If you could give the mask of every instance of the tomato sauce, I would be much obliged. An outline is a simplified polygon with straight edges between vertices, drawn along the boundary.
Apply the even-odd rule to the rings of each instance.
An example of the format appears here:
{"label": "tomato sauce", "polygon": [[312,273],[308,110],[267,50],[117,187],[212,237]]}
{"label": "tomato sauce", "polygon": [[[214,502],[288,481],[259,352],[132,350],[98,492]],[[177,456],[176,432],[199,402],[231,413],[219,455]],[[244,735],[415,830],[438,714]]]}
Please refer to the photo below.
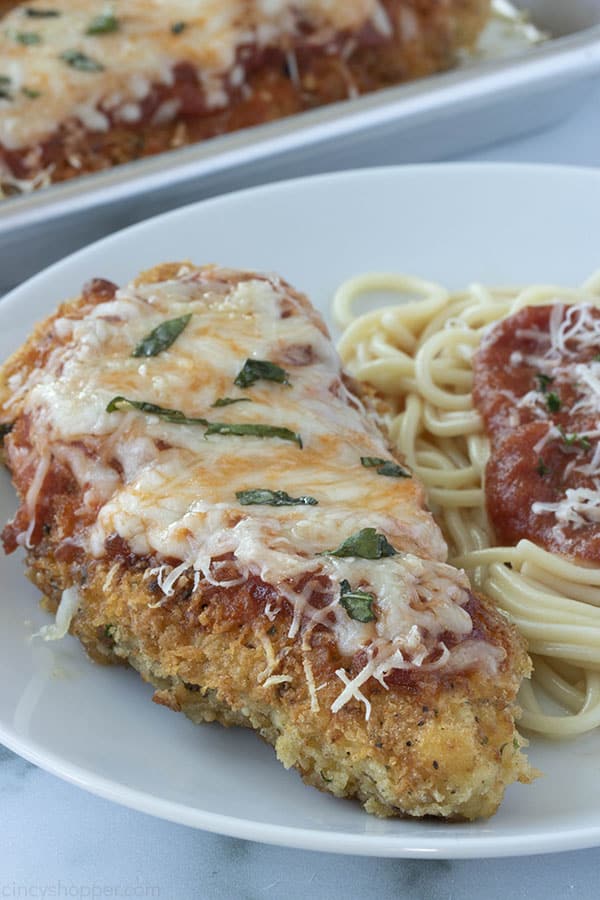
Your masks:
{"label": "tomato sauce", "polygon": [[525,537],[548,550],[591,562],[600,562],[600,325],[600,309],[585,305],[567,307],[556,304],[526,308],[498,323],[484,338],[474,361],[474,402],[483,419],[491,444],[491,454],[486,470],[486,497],[488,513],[499,544],[514,544]]}

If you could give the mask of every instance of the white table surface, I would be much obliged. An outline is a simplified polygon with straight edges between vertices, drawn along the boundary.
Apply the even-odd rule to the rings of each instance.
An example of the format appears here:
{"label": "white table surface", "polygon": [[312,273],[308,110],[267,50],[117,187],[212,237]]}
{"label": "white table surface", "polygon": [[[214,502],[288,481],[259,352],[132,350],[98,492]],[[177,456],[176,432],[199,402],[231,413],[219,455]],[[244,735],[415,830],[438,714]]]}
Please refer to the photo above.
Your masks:
{"label": "white table surface", "polygon": [[[197,897],[207,900],[252,900],[260,898],[326,898],[330,900],[406,898],[434,900],[478,897],[491,900],[575,897],[579,900],[600,897],[600,848],[554,855],[504,860],[455,861],[433,860],[382,860],[289,850],[209,834],[155,819],[96,798],[45,773],[0,747],[0,897],[146,897],[175,900]],[[461,156],[465,160],[549,163],[600,166],[600,83],[568,120],[553,129]],[[349,150],[344,154],[343,167],[348,168],[369,163]],[[377,159],[382,163],[395,163],[392,147],[388,159]]]}

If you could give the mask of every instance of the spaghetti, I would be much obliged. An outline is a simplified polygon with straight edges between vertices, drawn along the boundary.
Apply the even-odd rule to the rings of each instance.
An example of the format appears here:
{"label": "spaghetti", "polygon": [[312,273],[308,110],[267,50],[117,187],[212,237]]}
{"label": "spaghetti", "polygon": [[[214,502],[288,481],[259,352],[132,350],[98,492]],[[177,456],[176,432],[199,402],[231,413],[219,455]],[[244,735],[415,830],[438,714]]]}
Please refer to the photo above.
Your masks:
{"label": "spaghetti", "polygon": [[[522,687],[523,727],[550,737],[576,736],[600,725],[600,568],[550,552],[524,538],[514,546],[496,546],[486,512],[484,477],[491,447],[481,418],[472,401],[473,374],[472,361],[483,335],[494,324],[526,307],[559,303],[600,305],[600,272],[578,289],[539,284],[521,289],[476,285],[452,294],[442,286],[407,275],[378,273],[354,277],[340,286],[334,298],[334,316],[344,330],[339,347],[344,364],[357,379],[371,383],[388,402],[387,427],[395,447],[425,485],[431,507],[447,539],[452,564],[466,569],[475,587],[494,600],[527,639],[534,666],[533,682]],[[403,301],[359,316],[355,310],[357,302],[376,292],[399,294]],[[548,709],[548,697],[565,712]]]}

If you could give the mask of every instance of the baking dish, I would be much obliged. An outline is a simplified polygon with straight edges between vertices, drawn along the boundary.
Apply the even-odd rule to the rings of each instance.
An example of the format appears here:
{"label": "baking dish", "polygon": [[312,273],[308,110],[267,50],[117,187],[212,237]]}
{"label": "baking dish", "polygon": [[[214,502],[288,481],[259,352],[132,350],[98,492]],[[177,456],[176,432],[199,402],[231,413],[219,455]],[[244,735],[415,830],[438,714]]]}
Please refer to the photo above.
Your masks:
{"label": "baking dish", "polygon": [[375,165],[382,148],[393,144],[395,162],[441,159],[490,142],[547,126],[572,110],[575,97],[582,97],[581,85],[600,72],[600,5],[594,0],[524,0],[517,5],[553,38],[514,56],[478,62],[443,74],[322,108],[125,165],[7,201],[0,208],[0,292],[70,250],[111,231],[165,209],[248,184],[343,166],[345,157],[359,155]]}

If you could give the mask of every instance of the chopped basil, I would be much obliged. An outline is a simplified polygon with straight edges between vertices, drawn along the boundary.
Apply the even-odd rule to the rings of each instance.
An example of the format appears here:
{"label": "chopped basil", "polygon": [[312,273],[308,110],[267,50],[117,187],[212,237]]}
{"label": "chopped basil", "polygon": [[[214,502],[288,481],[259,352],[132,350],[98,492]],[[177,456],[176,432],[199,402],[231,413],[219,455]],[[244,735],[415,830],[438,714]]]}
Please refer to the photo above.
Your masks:
{"label": "chopped basil", "polygon": [[25,9],[25,14],[32,18],[53,18],[58,17],[62,14],[58,10],[50,9],[39,9],[34,7],[30,7]]}
{"label": "chopped basil", "polygon": [[369,468],[375,467],[379,475],[391,477],[409,478],[412,476],[404,468],[395,462],[376,457],[361,457],[361,463],[364,467]]}
{"label": "chopped basil", "polygon": [[32,32],[18,32],[14,34],[14,39],[19,43],[27,46],[36,45],[42,43],[42,38],[38,33]]}
{"label": "chopped basil", "polygon": [[10,76],[4,75],[0,75],[0,86],[7,86],[11,84],[11,80]]}
{"label": "chopped basil", "polygon": [[145,401],[138,401],[129,399],[122,396],[115,396],[106,407],[106,412],[110,413],[121,410],[123,406],[128,406],[145,413],[155,415],[170,423],[208,426],[209,422],[203,418],[188,417],[181,411],[162,407]]}
{"label": "chopped basil", "polygon": [[91,21],[85,33],[88,35],[101,35],[116,32],[119,28],[119,23],[117,18],[111,13],[105,13],[97,16]]}
{"label": "chopped basil", "polygon": [[31,99],[36,99],[41,96],[41,92],[37,90],[31,89],[26,86],[22,88],[22,94]]}
{"label": "chopped basil", "polygon": [[372,605],[375,597],[372,593],[361,591],[353,591],[348,581],[344,580],[340,582],[341,595],[340,593],[340,603],[351,619],[364,623],[375,621],[376,617],[372,609]]}
{"label": "chopped basil", "polygon": [[543,461],[542,457],[538,457],[538,464],[536,470],[540,477],[545,477],[550,471],[547,465]]}
{"label": "chopped basil", "polygon": [[561,402],[559,396],[553,392],[546,395],[546,404],[550,412],[556,413],[560,410],[561,406]]}
{"label": "chopped basil", "polygon": [[560,425],[559,430],[566,445],[570,447],[576,444],[582,449],[586,451],[591,449],[591,443],[588,437],[584,435],[583,436],[575,433],[568,435]]}
{"label": "chopped basil", "polygon": [[592,360],[594,362],[600,362],[600,353],[599,353],[595,355]]}
{"label": "chopped basil", "polygon": [[274,437],[297,443],[302,450],[303,445],[300,435],[286,428],[262,424],[242,423],[217,423],[209,423],[205,434],[208,436],[215,434],[242,436],[253,436],[261,438]]}
{"label": "chopped basil", "polygon": [[101,63],[79,51],[74,49],[69,49],[60,54],[60,59],[73,68],[79,71],[93,73],[103,71],[104,67]]}
{"label": "chopped basil", "polygon": [[275,491],[267,489],[250,489],[236,492],[236,497],[242,505],[258,505],[281,506],[304,505],[317,505],[318,501],[314,497],[308,496],[292,497],[287,492],[279,490]]}
{"label": "chopped basil", "polygon": [[383,534],[377,532],[375,528],[367,528],[362,529],[349,537],[335,550],[325,551],[318,555],[327,555],[339,557],[356,557],[373,560],[396,555],[396,551]]}
{"label": "chopped basil", "polygon": [[210,422],[202,417],[189,417],[179,410],[165,408],[149,402],[132,400],[122,396],[115,396],[106,407],[106,412],[112,413],[121,410],[125,405],[148,414],[155,415],[173,424],[194,425],[200,425],[206,427],[205,436],[209,436],[214,434],[243,436],[255,436],[260,438],[275,437],[297,443],[300,448],[303,446],[301,436],[287,428],[263,424],[247,423],[230,423]]}
{"label": "chopped basil", "polygon": [[170,347],[185,328],[191,319],[191,314],[187,314],[161,323],[140,341],[135,348],[132,354],[133,357],[152,357],[157,355]]}
{"label": "chopped basil", "polygon": [[211,403],[211,408],[220,408],[224,407],[241,402],[252,402],[251,399],[246,397],[238,398],[222,397],[224,398],[218,398],[212,405]]}
{"label": "chopped basil", "polygon": [[269,361],[263,360],[247,359],[243,367],[234,380],[234,385],[244,388],[249,387],[259,380],[267,380],[283,384],[289,386],[288,373],[281,367]]}
{"label": "chopped basil", "polygon": [[183,21],[179,21],[171,24],[171,30],[172,34],[177,35],[183,32],[186,27],[186,23]]}
{"label": "chopped basil", "polygon": [[538,383],[538,390],[542,393],[546,393],[548,386],[554,382],[554,377],[546,375],[542,373],[536,373],[535,378]]}
{"label": "chopped basil", "polygon": [[7,90],[0,84],[0,99],[11,101],[13,100],[13,97],[9,91]]}

